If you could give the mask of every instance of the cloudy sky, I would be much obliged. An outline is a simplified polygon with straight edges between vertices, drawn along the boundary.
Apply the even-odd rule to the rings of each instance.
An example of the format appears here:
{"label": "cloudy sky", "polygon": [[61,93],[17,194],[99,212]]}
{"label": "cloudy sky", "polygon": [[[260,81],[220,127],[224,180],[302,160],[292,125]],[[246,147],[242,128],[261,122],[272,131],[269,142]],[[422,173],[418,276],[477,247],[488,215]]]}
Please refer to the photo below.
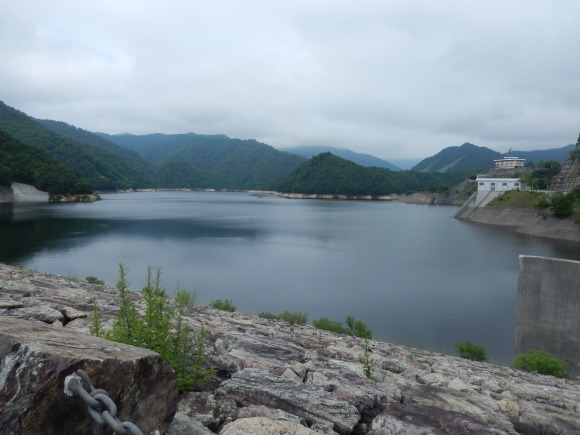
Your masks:
{"label": "cloudy sky", "polygon": [[51,0],[0,0],[0,100],[34,117],[60,120],[88,130],[112,133],[222,133],[234,138],[253,138],[278,148],[306,145],[325,145],[352,149],[387,159],[428,157],[446,147],[469,142],[505,153],[509,147],[524,150],[558,147],[576,142],[580,128],[580,1],[552,0],[455,0],[349,0],[163,0]]}

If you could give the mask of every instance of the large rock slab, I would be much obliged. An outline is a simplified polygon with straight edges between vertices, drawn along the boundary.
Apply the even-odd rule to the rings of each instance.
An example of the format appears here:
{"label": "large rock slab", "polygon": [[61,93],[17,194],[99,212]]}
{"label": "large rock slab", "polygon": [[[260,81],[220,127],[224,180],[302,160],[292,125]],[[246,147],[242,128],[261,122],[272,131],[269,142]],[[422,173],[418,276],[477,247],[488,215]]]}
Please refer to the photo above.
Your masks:
{"label": "large rock slab", "polygon": [[223,382],[217,392],[233,398],[242,405],[262,405],[275,409],[279,409],[303,418],[310,427],[315,423],[330,423],[338,434],[350,434],[358,423],[360,419],[360,415],[356,407],[326,391],[280,376],[273,375],[264,370],[249,368],[233,374],[231,379]]}
{"label": "large rock slab", "polygon": [[509,433],[478,421],[464,414],[432,407],[403,404],[389,404],[372,422],[371,429],[368,433],[369,435],[398,434],[402,435],[452,434],[504,434]]}
{"label": "large rock slab", "polygon": [[273,420],[262,417],[254,417],[236,420],[236,421],[227,425],[220,431],[220,435],[248,435],[246,434],[261,435],[282,434],[289,435],[315,435],[318,433],[299,424],[282,420]]}
{"label": "large rock slab", "polygon": [[104,340],[74,331],[40,322],[0,316],[0,419],[2,431],[31,434],[42,433],[92,433],[91,422],[86,406],[80,398],[67,396],[64,391],[65,378],[81,368],[88,374],[94,387],[106,390],[118,408],[118,416],[121,421],[131,421],[143,431],[164,430],[175,412],[178,393],[177,383],[173,370],[154,353],[147,350]]}
{"label": "large rock slab", "polygon": [[361,413],[368,409],[371,409],[389,403],[401,403],[402,397],[400,389],[392,383],[387,381],[379,382],[368,379],[360,374],[349,369],[345,364],[341,365],[334,361],[330,361],[325,359],[319,359],[311,362],[307,365],[308,371],[306,378],[305,383],[332,393],[341,400],[344,400],[356,406]]}

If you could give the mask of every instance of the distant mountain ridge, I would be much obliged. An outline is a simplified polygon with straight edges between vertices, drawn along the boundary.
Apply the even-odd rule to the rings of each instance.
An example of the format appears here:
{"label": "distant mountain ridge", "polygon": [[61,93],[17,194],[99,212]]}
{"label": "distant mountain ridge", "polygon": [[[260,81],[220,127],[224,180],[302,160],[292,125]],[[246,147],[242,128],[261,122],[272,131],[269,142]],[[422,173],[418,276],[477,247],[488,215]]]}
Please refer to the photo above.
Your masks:
{"label": "distant mountain ridge", "polygon": [[465,178],[468,174],[462,173],[422,173],[411,171],[392,171],[385,168],[361,166],[351,161],[334,155],[329,152],[325,152],[311,158],[303,163],[277,184],[276,190],[285,193],[348,195],[386,195],[394,193],[401,194],[419,190],[437,190],[441,188],[444,190]]}
{"label": "distant mountain ridge", "polygon": [[32,118],[37,122],[43,126],[61,135],[85,145],[97,148],[112,154],[118,157],[139,171],[143,175],[147,175],[151,173],[153,169],[151,164],[147,162],[136,152],[130,149],[121,146],[97,134],[68,124],[64,122],[44,119],[38,119]]}
{"label": "distant mountain ridge", "polygon": [[99,190],[115,190],[145,186],[145,179],[139,174],[137,170],[117,156],[98,148],[93,147],[71,139],[43,126],[33,118],[5,104],[0,101],[0,128],[10,134],[14,139],[27,144],[31,144],[43,149],[52,157],[56,159],[71,172],[78,177],[87,179],[91,183],[93,188]]}
{"label": "distant mountain ridge", "polygon": [[[470,143],[464,143],[463,145],[450,147],[445,148],[433,156],[426,158],[413,167],[413,171],[426,172],[439,172],[443,173],[448,172],[477,171],[485,172],[494,167],[494,160],[500,159],[510,154],[502,154],[485,147],[477,146]],[[545,150],[529,151],[512,151],[511,155],[523,158],[533,163],[537,163],[541,161],[549,161],[553,160],[561,163],[565,161],[569,154],[575,147],[575,145],[569,145],[564,147]]]}
{"label": "distant mountain ridge", "polygon": [[232,139],[224,135],[202,135],[193,133],[165,135],[166,134],[136,135],[125,134],[119,135],[110,135],[99,133],[101,137],[122,146],[135,151],[158,168],[155,184],[161,187],[211,188],[244,190],[251,189],[269,189],[305,160],[297,155],[281,151],[252,139],[248,140]]}
{"label": "distant mountain ridge", "polygon": [[325,146],[298,146],[300,147],[286,148],[282,148],[281,150],[299,155],[307,159],[322,153],[329,152],[336,156],[340,157],[366,167],[380,167],[389,169],[393,171],[400,171],[401,168],[392,163],[369,154],[360,153],[347,149],[337,148]]}

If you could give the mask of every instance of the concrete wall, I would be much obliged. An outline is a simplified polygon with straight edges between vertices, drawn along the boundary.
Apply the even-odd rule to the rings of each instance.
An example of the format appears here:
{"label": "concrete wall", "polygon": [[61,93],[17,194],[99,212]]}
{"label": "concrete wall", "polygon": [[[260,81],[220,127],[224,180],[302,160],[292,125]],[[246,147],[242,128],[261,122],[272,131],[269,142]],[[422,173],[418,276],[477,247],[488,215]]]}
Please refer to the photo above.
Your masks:
{"label": "concrete wall", "polygon": [[517,232],[530,235],[542,237],[580,242],[580,223],[574,217],[558,218],[551,216],[546,218],[541,216],[538,210],[507,207],[496,207],[492,206],[480,207],[474,207],[467,204],[457,213],[455,217],[461,219],[466,219],[473,222],[511,227],[515,228]]}
{"label": "concrete wall", "polygon": [[521,255],[519,259],[519,275],[515,322],[516,322],[514,352],[515,356],[533,350],[545,351],[568,363],[568,372],[575,376],[580,375],[580,309],[580,262],[576,261],[542,257],[527,256]]}
{"label": "concrete wall", "polygon": [[14,202],[48,202],[49,196],[47,192],[43,192],[38,190],[33,186],[20,183],[12,183],[11,187],[14,199]]}

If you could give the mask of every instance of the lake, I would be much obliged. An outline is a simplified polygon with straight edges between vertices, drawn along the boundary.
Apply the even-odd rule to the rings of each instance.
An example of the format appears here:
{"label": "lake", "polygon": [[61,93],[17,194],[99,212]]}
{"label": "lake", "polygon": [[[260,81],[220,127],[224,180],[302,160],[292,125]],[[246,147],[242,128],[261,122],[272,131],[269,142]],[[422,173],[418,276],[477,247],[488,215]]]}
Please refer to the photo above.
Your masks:
{"label": "lake", "polygon": [[128,277],[135,291],[143,287],[148,266],[161,270],[163,287],[171,294],[178,287],[197,291],[200,303],[206,304],[215,299],[231,299],[239,311],[246,313],[297,311],[308,313],[310,320],[326,317],[343,321],[349,314],[368,323],[376,339],[453,354],[455,342],[468,340],[484,345],[492,362],[509,365],[513,358],[514,316],[519,254],[536,255],[580,260],[580,244],[520,235],[506,228],[476,224],[452,218],[458,207],[417,205],[389,202],[358,202],[294,200],[253,193],[160,191],[102,195],[103,201],[92,203],[16,205],[0,204],[0,261],[70,277],[94,276],[114,286],[120,261],[129,267]]}

